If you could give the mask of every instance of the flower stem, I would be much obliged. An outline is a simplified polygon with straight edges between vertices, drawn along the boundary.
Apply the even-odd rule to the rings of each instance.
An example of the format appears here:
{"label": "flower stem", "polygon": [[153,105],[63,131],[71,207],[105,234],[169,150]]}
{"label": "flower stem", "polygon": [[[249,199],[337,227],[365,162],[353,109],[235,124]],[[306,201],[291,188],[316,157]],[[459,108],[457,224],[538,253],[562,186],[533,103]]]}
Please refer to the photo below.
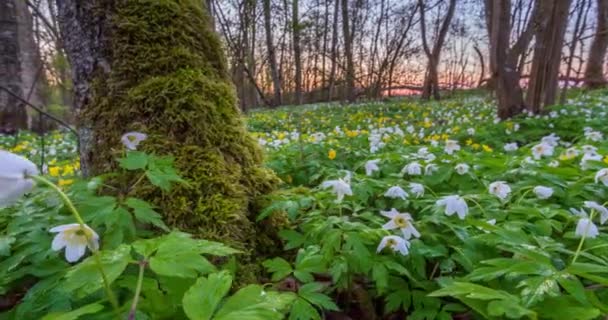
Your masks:
{"label": "flower stem", "polygon": [[143,279],[145,268],[148,262],[144,260],[139,262],[139,271],[137,284],[135,293],[133,301],[130,310],[127,320],[135,320],[137,308],[137,306],[141,291],[143,283]]}
{"label": "flower stem", "polygon": [[[92,240],[89,234],[85,232],[84,234],[87,239],[89,249],[92,251],[95,261],[103,280],[106,294],[117,315],[119,314],[119,308],[118,303],[111,289],[109,280],[103,268],[100,254],[96,247],[92,245]],[[73,203],[65,193],[56,184],[41,176],[28,176],[37,182],[47,186],[54,190],[58,194],[74,217],[82,230],[86,230],[85,223]]]}
{"label": "flower stem", "polygon": [[529,188],[531,189],[526,190],[521,196],[516,203],[516,205],[519,205],[521,202],[525,197],[525,196],[533,190],[533,188]]}
{"label": "flower stem", "polygon": [[482,212],[483,214],[487,216],[487,212],[485,210],[480,204],[480,203],[476,201],[476,200],[471,197],[464,196],[463,199],[472,201]]}
{"label": "flower stem", "polygon": [[571,264],[575,263],[582,250],[583,245],[585,241],[588,230],[593,220],[595,214],[595,210],[591,210],[590,217],[589,216],[590,223],[586,225],[585,230],[582,236],[574,256],[573,257]]}

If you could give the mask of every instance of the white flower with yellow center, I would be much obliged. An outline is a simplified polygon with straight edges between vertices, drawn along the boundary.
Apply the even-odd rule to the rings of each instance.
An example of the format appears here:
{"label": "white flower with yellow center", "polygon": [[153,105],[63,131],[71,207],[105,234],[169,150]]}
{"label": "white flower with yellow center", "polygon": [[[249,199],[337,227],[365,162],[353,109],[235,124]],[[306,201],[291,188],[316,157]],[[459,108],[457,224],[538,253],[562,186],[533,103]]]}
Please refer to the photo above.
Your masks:
{"label": "white flower with yellow center", "polygon": [[409,241],[398,236],[391,235],[389,236],[385,236],[381,241],[377,249],[377,252],[381,252],[385,247],[388,247],[395,252],[398,252],[403,255],[408,255],[409,251],[409,247],[410,245]]}
{"label": "white flower with yellow center", "polygon": [[491,183],[488,188],[490,193],[496,196],[502,200],[505,200],[508,196],[510,194],[511,190],[510,186],[505,182],[503,181],[497,181],[492,183]]}
{"label": "white flower with yellow center", "polygon": [[384,224],[382,228],[386,230],[400,229],[403,234],[404,239],[409,240],[413,236],[419,239],[420,234],[412,224],[413,220],[409,213],[401,213],[394,208],[389,211],[381,211],[381,214],[386,217],[391,219],[388,223]]}
{"label": "white flower with yellow center", "polygon": [[81,224],[75,223],[73,224],[61,225],[50,229],[50,232],[57,233],[52,242],[52,250],[59,251],[65,248],[65,257],[68,262],[72,263],[77,261],[85,254],[87,246],[92,251],[97,251],[99,248],[99,236],[95,231],[86,225],[82,228]]}
{"label": "white flower with yellow center", "polygon": [[31,190],[34,186],[34,182],[30,177],[38,174],[38,170],[35,164],[24,158],[15,154],[0,149],[0,208],[11,205],[22,196]]}

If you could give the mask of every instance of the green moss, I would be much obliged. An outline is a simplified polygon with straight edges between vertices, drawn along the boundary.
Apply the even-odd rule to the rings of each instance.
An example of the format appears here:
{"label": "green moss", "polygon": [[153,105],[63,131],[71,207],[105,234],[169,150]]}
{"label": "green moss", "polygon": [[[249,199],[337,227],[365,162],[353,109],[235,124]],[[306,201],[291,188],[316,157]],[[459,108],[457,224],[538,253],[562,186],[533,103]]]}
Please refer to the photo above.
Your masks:
{"label": "green moss", "polygon": [[132,0],[120,2],[112,19],[110,63],[111,72],[94,80],[95,97],[81,117],[84,125],[92,128],[95,154],[92,160],[92,173],[102,173],[116,170],[113,159],[121,149],[120,138],[124,132],[136,130],[147,133],[149,137],[142,146],[145,151],[161,155],[173,155],[176,159],[176,166],[189,185],[176,186],[170,193],[162,193],[144,184],[137,191],[138,195],[152,201],[162,209],[167,223],[204,238],[222,241],[248,252],[249,257],[257,256],[259,252],[254,248],[266,245],[276,246],[275,228],[269,223],[258,225],[252,212],[253,200],[272,191],[278,182],[273,173],[262,167],[263,155],[256,142],[247,133],[238,109],[234,89],[227,75],[226,63],[218,37],[210,28],[208,18],[198,0]]}

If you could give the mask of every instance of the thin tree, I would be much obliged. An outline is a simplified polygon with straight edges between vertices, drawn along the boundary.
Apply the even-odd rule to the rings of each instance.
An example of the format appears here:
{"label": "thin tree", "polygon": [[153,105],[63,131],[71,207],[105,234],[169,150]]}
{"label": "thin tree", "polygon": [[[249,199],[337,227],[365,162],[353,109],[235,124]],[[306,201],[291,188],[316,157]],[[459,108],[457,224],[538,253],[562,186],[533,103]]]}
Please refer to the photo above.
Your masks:
{"label": "thin tree", "polygon": [[539,113],[547,106],[554,104],[556,97],[558,86],[558,78],[565,32],[568,18],[571,0],[562,0],[558,1],[548,0],[539,0],[539,16],[540,22],[535,35],[536,39],[526,100],[528,110],[534,113]]}
{"label": "thin tree", "polygon": [[295,104],[303,104],[302,81],[302,64],[301,41],[301,27],[299,21],[299,0],[293,0],[292,5],[292,22],[293,50],[295,66],[295,75],[294,73],[295,81]]}
{"label": "thin tree", "polygon": [[351,21],[348,3],[350,0],[342,0],[341,5],[342,3],[341,13],[342,11],[342,28],[344,43],[344,53],[346,60],[345,89],[345,99],[350,102],[354,101],[356,97],[355,94],[355,74],[353,52],[353,31],[351,30],[350,21]]}
{"label": "thin tree", "polygon": [[121,135],[128,131],[139,131],[148,134],[148,139],[140,146],[143,151],[160,155],[171,155],[175,157],[175,166],[189,184],[176,186],[169,192],[160,193],[143,181],[130,193],[155,203],[163,211],[166,223],[201,237],[225,241],[254,255],[258,241],[269,241],[270,229],[261,231],[251,211],[255,198],[271,191],[277,181],[274,175],[262,167],[262,153],[257,143],[247,132],[241,118],[220,39],[211,28],[208,14],[200,1],[186,0],[142,1],[95,0],[57,0],[63,38],[74,76],[75,104],[78,111],[82,171],[87,177],[115,171],[116,150],[121,150]]}
{"label": "thin tree", "polygon": [[263,6],[264,22],[266,41],[267,56],[273,88],[274,96],[273,104],[276,106],[282,104],[281,81],[278,68],[277,63],[275,48],[273,37],[272,23],[271,18],[271,0],[263,0]]}
{"label": "thin tree", "polygon": [[429,99],[432,95],[436,100],[440,99],[438,67],[440,59],[441,51],[445,42],[456,7],[456,0],[449,0],[447,11],[443,20],[440,28],[432,48],[430,47],[427,39],[426,22],[426,8],[424,0],[419,0],[421,35],[424,51],[428,59],[427,68],[423,85],[422,96],[423,99]]}
{"label": "thin tree", "polygon": [[586,63],[584,85],[589,88],[597,88],[604,87],[608,83],[604,76],[604,65],[606,53],[608,46],[608,0],[597,0],[597,22],[596,31],[589,53]]}
{"label": "thin tree", "polygon": [[494,86],[497,100],[498,110],[498,116],[502,119],[510,118],[524,110],[523,94],[519,82],[519,77],[513,60],[507,58],[509,51],[509,42],[511,27],[510,21],[511,4],[511,0],[485,0],[485,9],[488,23],[490,39],[490,67],[492,74],[492,82]]}

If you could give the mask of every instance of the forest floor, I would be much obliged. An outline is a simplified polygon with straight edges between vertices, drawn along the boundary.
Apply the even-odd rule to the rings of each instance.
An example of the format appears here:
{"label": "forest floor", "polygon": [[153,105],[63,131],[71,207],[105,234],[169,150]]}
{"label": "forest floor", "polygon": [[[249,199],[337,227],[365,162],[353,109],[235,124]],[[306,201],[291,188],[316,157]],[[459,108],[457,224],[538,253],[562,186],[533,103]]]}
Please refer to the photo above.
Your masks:
{"label": "forest floor", "polygon": [[[284,182],[268,206],[259,213],[258,222],[280,212],[286,215],[289,224],[279,233],[284,243],[283,254],[263,261],[268,284],[293,293],[290,302],[281,304],[291,319],[415,319],[488,318],[595,319],[608,313],[608,224],[608,138],[608,95],[602,91],[575,95],[564,105],[551,108],[543,115],[524,115],[508,121],[498,121],[492,100],[475,96],[425,103],[409,100],[365,103],[354,105],[312,105],[251,112],[246,120],[252,134],[266,150],[266,163]],[[46,173],[62,187],[78,193],[78,163],[75,139],[68,133],[55,132],[46,136],[44,158]],[[0,136],[0,148],[24,155],[36,163],[42,162],[39,137],[23,132],[18,136]],[[12,222],[0,215],[0,256],[8,258],[24,253],[9,240]],[[0,263],[0,278],[16,279],[15,270]],[[142,314],[153,315],[153,306],[143,307]],[[0,279],[0,293],[11,283]]]}

